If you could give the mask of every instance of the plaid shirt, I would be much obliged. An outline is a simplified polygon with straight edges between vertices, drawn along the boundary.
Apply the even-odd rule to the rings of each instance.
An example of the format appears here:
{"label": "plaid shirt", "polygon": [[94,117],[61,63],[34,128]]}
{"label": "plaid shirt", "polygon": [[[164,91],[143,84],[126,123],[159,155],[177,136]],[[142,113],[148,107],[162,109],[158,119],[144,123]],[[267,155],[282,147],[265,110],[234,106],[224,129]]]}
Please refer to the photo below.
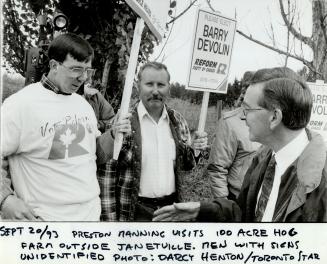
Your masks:
{"label": "plaid shirt", "polygon": [[[132,113],[131,123],[132,127],[132,134],[125,137],[121,151],[119,155],[118,161],[110,160],[105,164],[98,167],[98,178],[101,190],[100,196],[102,209],[101,220],[108,221],[134,221],[135,206],[137,201],[140,184],[142,151],[141,148],[141,137],[140,124],[138,118],[137,109],[135,108]],[[166,107],[169,118],[169,124],[176,146],[176,157],[174,169],[175,175],[176,189],[178,200],[181,201],[180,192],[183,181],[180,171],[184,170],[191,170],[195,165],[195,161],[192,148],[190,147],[191,139],[190,132],[186,121],[179,113],[172,109]]]}
{"label": "plaid shirt", "polygon": [[54,92],[57,94],[70,95],[72,94],[70,94],[61,92],[59,88],[44,75],[46,74],[43,74],[41,79],[40,81],[41,83],[44,87],[45,88]]}

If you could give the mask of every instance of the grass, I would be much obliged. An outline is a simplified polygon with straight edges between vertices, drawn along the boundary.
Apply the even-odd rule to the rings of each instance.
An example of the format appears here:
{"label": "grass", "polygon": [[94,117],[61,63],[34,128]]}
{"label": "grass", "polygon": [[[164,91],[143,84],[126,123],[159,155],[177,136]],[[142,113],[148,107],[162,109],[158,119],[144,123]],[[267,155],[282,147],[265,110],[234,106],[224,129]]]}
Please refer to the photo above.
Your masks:
{"label": "grass", "polygon": [[[183,201],[195,201],[212,199],[212,196],[209,179],[205,172],[207,166],[210,147],[204,153],[204,157],[200,158],[198,164],[192,171],[188,172],[183,172],[182,176],[183,180],[183,184],[182,193]],[[182,114],[187,121],[189,125],[191,132],[197,130],[198,124],[201,105],[197,105],[174,98],[169,100],[168,105]],[[216,123],[219,117],[217,107],[209,107],[208,109],[205,130],[208,134],[208,145],[211,146],[214,138],[215,133]]]}

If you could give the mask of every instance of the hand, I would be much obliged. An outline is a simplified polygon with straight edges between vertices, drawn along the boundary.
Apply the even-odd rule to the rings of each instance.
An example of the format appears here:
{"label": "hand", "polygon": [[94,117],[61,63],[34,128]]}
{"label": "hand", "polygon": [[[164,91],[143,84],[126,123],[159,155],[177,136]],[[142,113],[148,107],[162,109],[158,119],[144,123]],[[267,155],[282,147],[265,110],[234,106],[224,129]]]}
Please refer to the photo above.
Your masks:
{"label": "hand", "polygon": [[190,221],[195,220],[195,219],[198,215],[200,208],[200,202],[189,202],[185,203],[175,203],[172,205],[166,206],[159,209],[154,212],[154,217],[151,221]]}
{"label": "hand", "polygon": [[31,208],[21,199],[14,195],[9,195],[4,201],[1,208],[2,214],[2,218],[4,219],[17,220],[29,220],[36,221],[43,220],[35,214],[32,208]]}
{"label": "hand", "polygon": [[192,145],[195,150],[203,150],[207,148],[208,138],[207,139],[207,134],[208,133],[204,132],[195,131],[194,135],[194,139],[193,140]]}
{"label": "hand", "polygon": [[131,132],[131,124],[130,119],[131,115],[132,114],[128,113],[120,118],[120,113],[119,110],[117,114],[116,114],[114,122],[112,126],[112,129],[114,137],[116,137],[117,133],[121,133],[130,134]]}

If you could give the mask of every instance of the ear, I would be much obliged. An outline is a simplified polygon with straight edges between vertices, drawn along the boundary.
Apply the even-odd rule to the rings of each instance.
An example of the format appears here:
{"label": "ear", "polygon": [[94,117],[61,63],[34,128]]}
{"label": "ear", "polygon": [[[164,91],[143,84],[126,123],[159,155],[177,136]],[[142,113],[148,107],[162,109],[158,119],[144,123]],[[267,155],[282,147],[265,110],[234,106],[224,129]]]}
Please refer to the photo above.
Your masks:
{"label": "ear", "polygon": [[282,113],[281,109],[277,108],[273,110],[271,115],[270,118],[270,129],[272,130],[276,128],[276,127],[282,123],[283,114]]}
{"label": "ear", "polygon": [[58,66],[58,63],[54,60],[50,60],[49,64],[50,70],[50,71],[53,70],[57,70]]}

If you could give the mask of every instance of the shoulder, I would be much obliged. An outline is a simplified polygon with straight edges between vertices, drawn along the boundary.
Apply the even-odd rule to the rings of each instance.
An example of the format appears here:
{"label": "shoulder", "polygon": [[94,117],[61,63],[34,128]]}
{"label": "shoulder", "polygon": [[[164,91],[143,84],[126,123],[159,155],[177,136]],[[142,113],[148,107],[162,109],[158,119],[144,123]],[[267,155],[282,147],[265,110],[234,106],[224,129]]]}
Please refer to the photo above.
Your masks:
{"label": "shoulder", "polygon": [[306,130],[309,139],[309,143],[301,154],[298,159],[297,166],[297,173],[299,181],[303,183],[306,187],[308,193],[314,188],[318,186],[321,180],[321,176],[326,173],[327,165],[327,153],[326,148],[323,137],[318,133],[310,130]]}
{"label": "shoulder", "polygon": [[79,104],[83,104],[86,105],[91,106],[86,99],[87,98],[85,98],[81,95],[74,93],[70,95],[72,101],[73,101]]}
{"label": "shoulder", "polygon": [[12,105],[10,104],[16,105],[16,108],[20,106],[36,99],[42,94],[44,88],[43,87],[40,83],[33,83],[31,84],[26,86],[17,92],[8,97],[4,102],[4,105]]}
{"label": "shoulder", "polygon": [[96,88],[87,87],[85,89],[84,87],[85,94],[91,96],[98,94],[100,94],[99,90],[95,89]]}

